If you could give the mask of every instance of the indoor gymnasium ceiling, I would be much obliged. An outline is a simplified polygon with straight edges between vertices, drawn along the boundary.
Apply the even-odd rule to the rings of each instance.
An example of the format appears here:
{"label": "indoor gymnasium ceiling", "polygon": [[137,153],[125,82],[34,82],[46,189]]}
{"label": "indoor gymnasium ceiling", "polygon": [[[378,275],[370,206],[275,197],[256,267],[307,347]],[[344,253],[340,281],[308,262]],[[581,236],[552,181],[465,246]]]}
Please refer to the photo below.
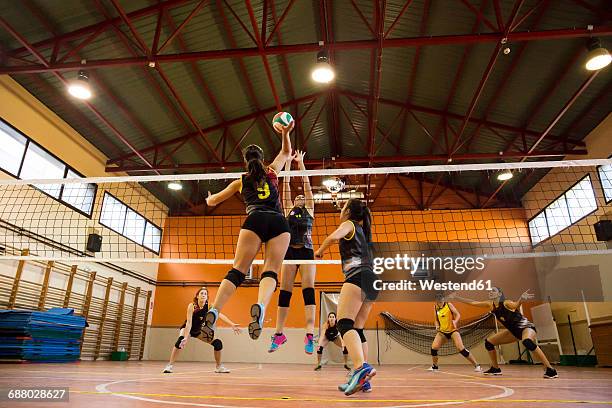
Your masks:
{"label": "indoor gymnasium ceiling", "polygon": [[[308,152],[308,168],[329,167],[333,156],[336,167],[489,162],[562,159],[567,154],[586,154],[583,138],[609,114],[612,106],[612,68],[593,73],[584,68],[587,38],[597,36],[607,48],[612,48],[612,8],[606,0],[460,0],[366,1],[264,0],[260,1],[110,0],[0,0],[0,74],[8,74],[108,156],[108,173],[159,174],[236,170],[241,164],[240,146],[257,142],[268,152],[278,150],[280,141],[269,125],[272,115],[283,108],[300,119],[294,143]],[[331,86],[316,84],[309,77],[320,49],[327,49],[337,77]],[[65,82],[75,79],[79,68],[86,69],[95,96],[87,102],[72,99],[65,90]],[[487,195],[496,190],[478,177],[445,177],[438,183]],[[539,179],[513,178],[519,194]],[[158,191],[157,195],[175,208],[182,202]],[[198,196],[194,186],[183,193]]]}

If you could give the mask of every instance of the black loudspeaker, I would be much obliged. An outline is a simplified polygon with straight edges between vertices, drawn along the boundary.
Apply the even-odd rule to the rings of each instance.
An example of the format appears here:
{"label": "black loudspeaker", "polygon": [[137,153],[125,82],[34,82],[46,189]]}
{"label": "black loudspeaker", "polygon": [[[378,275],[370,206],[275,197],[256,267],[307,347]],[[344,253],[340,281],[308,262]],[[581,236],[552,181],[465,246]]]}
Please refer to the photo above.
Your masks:
{"label": "black loudspeaker", "polygon": [[612,240],[612,220],[601,220],[594,224],[595,233],[598,241],[608,241]]}
{"label": "black loudspeaker", "polygon": [[86,247],[87,251],[94,252],[99,252],[101,249],[102,239],[101,235],[97,234],[89,234]]}

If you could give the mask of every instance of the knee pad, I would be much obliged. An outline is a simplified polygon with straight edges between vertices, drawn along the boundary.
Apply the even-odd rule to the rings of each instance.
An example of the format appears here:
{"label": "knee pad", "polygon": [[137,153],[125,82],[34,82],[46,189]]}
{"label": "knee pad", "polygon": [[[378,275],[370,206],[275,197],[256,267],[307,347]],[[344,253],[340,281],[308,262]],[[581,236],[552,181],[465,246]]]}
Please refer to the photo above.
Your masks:
{"label": "knee pad", "polygon": [[271,278],[275,280],[275,284],[277,284],[278,280],[277,273],[273,271],[264,271],[261,276],[260,281],[264,279],[265,278]]}
{"label": "knee pad", "polygon": [[348,331],[355,329],[354,328],[354,320],[343,318],[344,319],[340,319],[337,323],[338,330],[343,337]]}
{"label": "knee pad", "polygon": [[462,356],[467,358],[470,354],[469,350],[468,350],[464,348],[464,349],[459,352]]}
{"label": "knee pad", "polygon": [[348,354],[348,351],[346,347],[344,347],[343,350],[343,354],[346,355]]}
{"label": "knee pad", "polygon": [[431,351],[431,355],[433,356],[437,356],[438,354],[438,350],[432,348]]}
{"label": "knee pad", "polygon": [[367,341],[367,340],[364,333],[364,329],[362,328],[358,329],[355,329],[359,335],[361,342],[362,343],[368,342]]}
{"label": "knee pad", "polygon": [[223,344],[221,340],[219,339],[215,339],[210,343],[213,347],[215,352],[216,351],[221,351],[223,348]]}
{"label": "knee pad", "polygon": [[531,339],[527,338],[527,339],[522,340],[523,345],[530,351],[534,351],[537,347],[537,345]]}
{"label": "knee pad", "polygon": [[314,288],[303,288],[302,291],[305,306],[312,305],[316,305],[315,296],[315,292]]}
{"label": "knee pad", "polygon": [[487,351],[491,351],[495,350],[495,346],[492,343],[491,344],[487,338],[485,341],[485,348]]}
{"label": "knee pad", "polygon": [[317,350],[317,354],[321,355],[323,352],[323,347],[321,346],[319,346]]}
{"label": "knee pad", "polygon": [[292,292],[280,289],[279,295],[278,306],[281,307],[289,307],[290,305],[290,301],[292,296]]}
{"label": "knee pad", "polygon": [[178,349],[182,349],[181,344],[185,337],[181,335],[181,336],[178,337],[178,339],[175,344],[175,348]]}
{"label": "knee pad", "polygon": [[246,277],[246,275],[238,270],[234,268],[233,268],[226,274],[225,279],[231,282],[237,289],[243,283]]}

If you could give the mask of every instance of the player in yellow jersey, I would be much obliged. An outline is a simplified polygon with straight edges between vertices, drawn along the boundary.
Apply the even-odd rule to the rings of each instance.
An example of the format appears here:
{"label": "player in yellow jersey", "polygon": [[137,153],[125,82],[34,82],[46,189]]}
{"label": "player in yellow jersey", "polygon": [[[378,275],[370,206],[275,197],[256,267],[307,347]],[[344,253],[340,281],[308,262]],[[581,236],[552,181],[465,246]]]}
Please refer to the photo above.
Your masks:
{"label": "player in yellow jersey", "polygon": [[431,347],[432,367],[428,370],[436,372],[439,370],[438,363],[438,351],[448,340],[452,339],[459,353],[467,359],[474,367],[474,371],[481,373],[482,369],[475,359],[463,345],[462,339],[457,327],[460,318],[460,314],[453,304],[446,302],[443,293],[437,293],[434,307],[435,317],[435,323],[437,332]]}

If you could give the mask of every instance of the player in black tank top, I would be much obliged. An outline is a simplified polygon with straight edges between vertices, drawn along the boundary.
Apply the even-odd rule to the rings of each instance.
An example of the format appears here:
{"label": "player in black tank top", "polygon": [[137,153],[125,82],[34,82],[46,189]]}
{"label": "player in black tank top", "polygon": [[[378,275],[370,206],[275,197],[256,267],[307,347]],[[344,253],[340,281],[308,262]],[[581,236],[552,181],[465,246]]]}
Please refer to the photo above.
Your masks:
{"label": "player in black tank top", "polygon": [[321,330],[323,334],[319,336],[319,339],[317,351],[317,365],[315,368],[316,372],[322,368],[321,364],[322,354],[324,349],[330,342],[335,344],[342,349],[344,361],[344,369],[351,370],[347,363],[348,351],[343,343],[337,327],[336,313],[330,312],[328,315],[327,321],[322,325]]}
{"label": "player in black tank top", "polygon": [[[298,269],[300,273],[305,315],[305,327],[304,348],[305,354],[312,354],[314,350],[314,338],[313,338],[316,307],[314,284],[316,269],[314,264],[300,263],[295,261],[314,260],[314,253],[312,243],[312,228],[314,220],[314,198],[308,177],[302,177],[304,194],[296,197],[293,203],[291,199],[290,183],[289,176],[285,176],[283,180],[283,202],[291,236],[289,247],[285,255],[285,262],[282,266],[276,325],[276,331],[272,338],[269,352],[274,352],[288,340],[283,332],[289,309],[295,279]],[[298,151],[285,166],[285,170],[291,170],[291,162],[296,160],[299,170],[306,170],[304,163],[304,152]],[[294,262],[289,265],[287,261]]]}
{"label": "player in black tank top", "polygon": [[365,203],[357,199],[349,199],[344,206],[340,215],[341,225],[325,239],[315,253],[316,259],[322,259],[323,255],[329,246],[334,242],[340,241],[340,249],[342,261],[342,270],[345,276],[345,281],[341,289],[338,307],[338,328],[353,363],[353,373],[347,383],[338,387],[347,395],[351,395],[356,392],[370,387],[369,380],[376,374],[376,370],[365,361],[367,354],[367,343],[363,328],[377,294],[373,286],[376,278],[373,272],[373,262],[370,249],[371,237],[371,214]]}
{"label": "player in black tank top", "polygon": [[241,193],[246,205],[247,215],[239,234],[233,266],[222,281],[214,301],[206,315],[201,334],[206,341],[211,342],[214,338],[214,334],[219,313],[237,289],[244,281],[253,261],[261,249],[262,243],[265,243],[263,271],[260,276],[259,289],[257,302],[249,310],[251,321],[248,327],[250,337],[255,340],[259,338],[264,325],[265,310],[277,285],[277,275],[288,247],[290,238],[289,229],[280,204],[277,175],[291,156],[290,133],[294,125],[293,121],[282,130],[282,148],[272,163],[267,167],[264,163],[264,152],[259,146],[251,145],[244,150],[244,157],[247,173],[231,183],[219,193],[209,195],[206,200],[207,205],[212,206],[218,205],[237,193]]}
{"label": "player in black tank top", "polygon": [[527,350],[536,355],[546,368],[543,378],[558,378],[557,372],[551,365],[545,354],[537,345],[537,337],[535,325],[526,318],[519,310],[523,300],[528,300],[534,297],[528,290],[523,293],[517,301],[506,300],[502,290],[495,287],[489,293],[489,301],[476,301],[455,295],[454,298],[475,306],[488,307],[498,320],[505,328],[485,340],[485,347],[489,353],[491,361],[491,368],[483,373],[486,375],[501,375],[501,370],[498,365],[495,346],[521,341]]}
{"label": "player in black tank top", "polygon": [[[196,338],[203,340],[201,336],[201,327],[208,309],[208,289],[202,286],[198,291],[190,304],[188,305],[186,318],[179,330],[179,336],[172,350],[170,360],[163,372],[166,373],[172,373],[175,360],[187,343],[189,338]],[[221,363],[221,351],[223,348],[223,344],[220,339],[215,339],[209,343],[213,346],[216,365],[215,373],[229,373],[229,370],[224,367]],[[236,334],[240,334],[241,330],[237,325],[224,315],[220,313],[219,317],[231,326]]]}

